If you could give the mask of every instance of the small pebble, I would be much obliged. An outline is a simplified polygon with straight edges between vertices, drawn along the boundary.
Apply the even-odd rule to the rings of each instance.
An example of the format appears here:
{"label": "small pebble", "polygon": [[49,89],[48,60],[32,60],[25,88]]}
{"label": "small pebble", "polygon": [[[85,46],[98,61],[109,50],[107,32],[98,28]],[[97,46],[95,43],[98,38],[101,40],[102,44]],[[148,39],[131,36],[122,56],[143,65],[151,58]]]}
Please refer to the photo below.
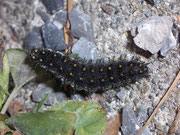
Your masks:
{"label": "small pebble", "polygon": [[38,27],[34,27],[32,31],[26,36],[25,41],[25,48],[29,51],[30,51],[34,48],[43,48],[43,44],[41,35],[40,30],[40,28]]}
{"label": "small pebble", "polygon": [[60,29],[54,25],[50,22],[46,23],[43,27],[42,25],[42,35],[45,43],[45,47],[48,48],[50,48],[54,50],[60,50],[58,51],[64,50],[68,47],[65,44],[64,38],[64,34],[62,29]]}
{"label": "small pebble", "polygon": [[76,101],[85,101],[85,98],[79,94],[73,94],[75,95],[71,95],[71,100]]}
{"label": "small pebble", "polygon": [[66,25],[67,19],[67,11],[60,11],[62,12],[58,12],[55,17],[53,21],[54,23],[56,21],[64,26]]}
{"label": "small pebble", "polygon": [[72,9],[70,13],[69,12],[69,17],[71,25],[71,31],[73,35],[74,36],[78,38],[84,37],[90,41],[94,41],[93,28],[93,26],[91,16],[90,16],[87,14],[86,14],[79,10]]}
{"label": "small pebble", "polygon": [[[159,16],[161,17],[155,16],[153,16],[141,22],[139,26],[138,27],[138,33],[134,39],[135,44],[142,49],[147,50],[153,54],[157,53],[164,45],[163,43],[171,36],[170,34],[172,30],[172,26],[173,24],[172,19],[168,16]],[[134,30],[131,32],[134,33]]]}
{"label": "small pebble", "polygon": [[79,57],[88,61],[91,60],[95,62],[97,57],[97,47],[94,43],[87,40],[86,38],[82,37],[73,45],[72,49],[72,53],[75,54],[77,54]]}
{"label": "small pebble", "polygon": [[45,6],[49,13],[53,14],[60,10],[61,9],[65,8],[64,7],[64,0],[42,0],[42,2]]}

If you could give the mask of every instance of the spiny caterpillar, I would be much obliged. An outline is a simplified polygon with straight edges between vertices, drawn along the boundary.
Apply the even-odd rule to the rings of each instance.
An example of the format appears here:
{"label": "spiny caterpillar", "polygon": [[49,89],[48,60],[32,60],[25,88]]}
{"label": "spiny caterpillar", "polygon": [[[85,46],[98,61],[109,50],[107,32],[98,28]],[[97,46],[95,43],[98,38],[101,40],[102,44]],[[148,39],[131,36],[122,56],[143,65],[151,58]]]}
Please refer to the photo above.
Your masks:
{"label": "spiny caterpillar", "polygon": [[30,54],[29,56],[32,61],[37,65],[38,65],[43,68],[47,69],[54,74],[55,77],[61,80],[64,84],[68,84],[76,90],[82,90],[91,93],[95,92],[99,90],[103,91],[108,89],[112,87],[116,87],[128,84],[134,82],[138,79],[146,76],[148,72],[147,64],[141,63],[143,62],[132,61],[126,62],[128,61],[116,61],[108,63],[108,64],[101,62],[95,64],[91,62],[85,62],[73,59],[66,54],[62,54],[64,53],[58,51],[54,51],[50,49],[32,49]]}

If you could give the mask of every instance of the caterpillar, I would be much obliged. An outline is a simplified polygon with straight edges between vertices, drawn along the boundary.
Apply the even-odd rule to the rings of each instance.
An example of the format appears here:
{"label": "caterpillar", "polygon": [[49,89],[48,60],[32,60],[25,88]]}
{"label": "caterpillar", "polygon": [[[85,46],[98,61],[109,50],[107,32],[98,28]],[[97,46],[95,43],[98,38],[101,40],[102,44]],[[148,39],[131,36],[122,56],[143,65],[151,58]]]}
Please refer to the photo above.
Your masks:
{"label": "caterpillar", "polygon": [[148,70],[147,63],[140,62],[134,61],[115,61],[107,63],[99,62],[95,63],[82,61],[69,57],[70,56],[59,51],[54,51],[50,49],[32,49],[29,55],[29,56],[31,60],[34,64],[46,69],[50,71],[56,78],[61,80],[64,84],[70,85],[74,89],[78,91],[84,91],[90,93],[107,90],[112,87],[124,86],[130,83],[136,82],[137,79],[147,76],[148,72]]}

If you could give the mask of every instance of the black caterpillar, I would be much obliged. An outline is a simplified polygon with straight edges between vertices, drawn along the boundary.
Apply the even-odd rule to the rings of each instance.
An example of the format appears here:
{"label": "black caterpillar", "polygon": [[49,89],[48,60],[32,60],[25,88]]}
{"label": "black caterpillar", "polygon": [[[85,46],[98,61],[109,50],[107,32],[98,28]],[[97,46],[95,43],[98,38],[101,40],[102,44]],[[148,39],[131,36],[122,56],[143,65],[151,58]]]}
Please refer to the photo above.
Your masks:
{"label": "black caterpillar", "polygon": [[56,77],[66,84],[70,85],[72,87],[76,90],[82,90],[90,93],[95,92],[99,90],[103,91],[115,86],[116,87],[128,84],[134,82],[138,79],[147,76],[148,72],[147,64],[146,64],[142,62],[132,61],[126,62],[128,61],[117,61],[111,62],[107,64],[100,62],[95,64],[91,62],[85,62],[77,60],[73,59],[75,58],[71,58],[66,54],[61,53],[63,52],[54,51],[50,49],[32,49],[30,54],[29,56],[32,61],[37,65],[38,65],[43,68],[47,69],[54,74],[55,78]]}

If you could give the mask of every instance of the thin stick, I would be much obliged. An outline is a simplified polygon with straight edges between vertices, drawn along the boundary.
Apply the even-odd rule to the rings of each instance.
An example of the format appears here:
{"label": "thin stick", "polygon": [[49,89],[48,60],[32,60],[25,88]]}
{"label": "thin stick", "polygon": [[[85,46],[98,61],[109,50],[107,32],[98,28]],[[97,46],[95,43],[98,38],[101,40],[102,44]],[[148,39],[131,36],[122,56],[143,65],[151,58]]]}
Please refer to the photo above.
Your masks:
{"label": "thin stick", "polygon": [[149,118],[145,124],[139,132],[138,135],[140,135],[142,131],[143,131],[153,118],[162,104],[164,103],[171,92],[178,82],[180,78],[180,70],[179,72],[172,84],[166,93],[157,106]]}
{"label": "thin stick", "polygon": [[177,16],[177,18],[180,25],[180,16]]}
{"label": "thin stick", "polygon": [[[70,22],[68,17],[67,15],[67,20],[66,27],[64,27],[64,32],[65,42],[67,46],[69,42],[69,37],[68,33],[67,33],[70,27]],[[67,0],[67,9],[68,15],[71,10],[72,8],[72,0]]]}
{"label": "thin stick", "polygon": [[169,130],[168,135],[174,135],[178,127],[178,123],[180,118],[180,106],[178,106],[178,112]]}

